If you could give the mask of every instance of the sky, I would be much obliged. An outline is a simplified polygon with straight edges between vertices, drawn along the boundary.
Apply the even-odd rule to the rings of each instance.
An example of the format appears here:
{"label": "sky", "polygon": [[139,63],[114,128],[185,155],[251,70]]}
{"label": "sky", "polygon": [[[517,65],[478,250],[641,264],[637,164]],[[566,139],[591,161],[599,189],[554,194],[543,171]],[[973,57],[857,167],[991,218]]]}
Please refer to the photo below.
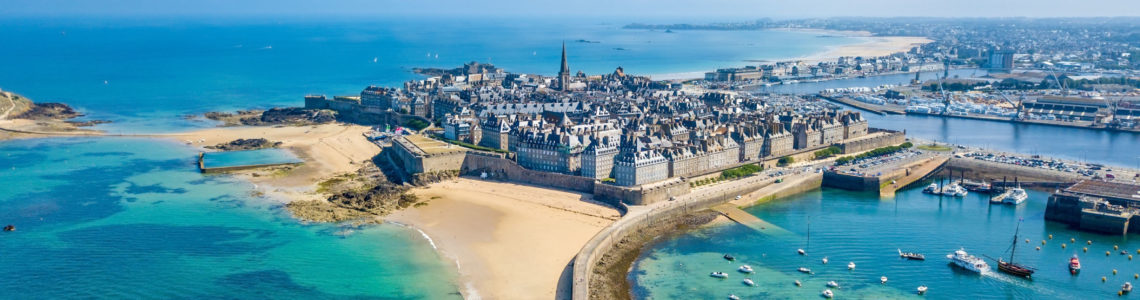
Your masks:
{"label": "sky", "polygon": [[446,16],[598,17],[628,19],[632,21],[650,19],[686,19],[703,20],[724,18],[728,21],[747,20],[762,18],[792,18],[848,16],[883,17],[902,16],[963,17],[1069,17],[1140,16],[1140,0],[942,0],[938,1],[920,0],[616,0],[577,0],[555,1],[533,0],[156,0],[0,0],[0,18],[47,16],[65,17],[78,16],[101,17],[190,16],[373,16],[377,17],[400,16]]}

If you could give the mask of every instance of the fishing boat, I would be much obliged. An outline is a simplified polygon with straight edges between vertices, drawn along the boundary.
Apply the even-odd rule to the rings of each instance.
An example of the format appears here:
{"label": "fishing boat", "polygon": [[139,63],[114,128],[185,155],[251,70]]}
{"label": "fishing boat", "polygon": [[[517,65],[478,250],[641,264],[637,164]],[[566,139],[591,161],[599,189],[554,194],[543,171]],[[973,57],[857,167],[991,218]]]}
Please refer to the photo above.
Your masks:
{"label": "fishing boat", "polygon": [[825,290],[820,294],[824,297],[829,299],[834,297],[834,295],[832,291],[830,290]]}
{"label": "fishing boat", "polygon": [[998,266],[998,270],[1012,275],[1029,278],[1036,271],[1032,268],[1024,265],[1018,264],[1014,262],[1014,256],[1016,249],[1021,219],[1019,222],[1015,232],[1010,250],[1010,257],[1008,262],[1001,258],[997,258]]}
{"label": "fishing boat", "polygon": [[711,272],[710,275],[711,277],[720,278],[727,278],[728,276],[729,275],[723,272]]}
{"label": "fishing boat", "polygon": [[922,254],[910,252],[902,252],[901,249],[898,249],[899,256],[906,259],[911,260],[925,260],[925,256]]}
{"label": "fishing boat", "polygon": [[1076,275],[1080,272],[1081,266],[1078,256],[1074,254],[1070,259],[1069,264],[1069,268],[1070,272],[1072,275]]}
{"label": "fishing boat", "polygon": [[1023,203],[1028,197],[1026,191],[1020,187],[1012,188],[1010,189],[1008,194],[1002,201],[1003,204],[1007,204],[1016,205]]}
{"label": "fishing boat", "polygon": [[972,272],[981,273],[989,269],[989,265],[982,259],[969,254],[963,249],[959,249],[952,253],[947,255],[947,259],[954,265]]}
{"label": "fishing boat", "polygon": [[849,264],[847,266],[849,270],[853,270],[856,266],[854,262],[849,262]]}
{"label": "fishing boat", "polygon": [[917,289],[917,293],[920,295],[922,295],[926,293],[928,289],[925,285],[920,285]]}
{"label": "fishing boat", "polygon": [[751,273],[754,271],[750,266],[746,265],[743,265],[738,268],[738,270],[739,272],[744,273]]}
{"label": "fishing boat", "polygon": [[885,276],[881,276],[880,279],[881,284],[886,284],[888,280],[889,279]]}
{"label": "fishing boat", "polygon": [[1121,292],[1123,294],[1127,294],[1131,292],[1133,287],[1131,283],[1130,282],[1126,282],[1122,285]]}
{"label": "fishing boat", "polygon": [[755,286],[755,282],[748,278],[746,278],[742,281],[745,285],[750,286]]}
{"label": "fishing boat", "polygon": [[735,259],[735,257],[729,254],[726,254],[722,257],[726,260],[730,261],[734,261]]}
{"label": "fishing boat", "polygon": [[801,267],[796,270],[802,273],[805,273],[810,274],[812,272],[811,269],[805,267]]}
{"label": "fishing boat", "polygon": [[827,286],[831,288],[839,288],[839,284],[837,282],[833,281],[830,281],[826,283]]}

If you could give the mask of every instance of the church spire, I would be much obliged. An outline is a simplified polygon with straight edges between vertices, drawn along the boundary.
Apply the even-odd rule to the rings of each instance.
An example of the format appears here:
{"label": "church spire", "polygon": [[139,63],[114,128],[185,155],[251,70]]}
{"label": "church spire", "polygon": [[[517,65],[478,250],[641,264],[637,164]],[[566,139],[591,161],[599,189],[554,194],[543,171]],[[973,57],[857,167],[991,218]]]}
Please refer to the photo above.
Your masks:
{"label": "church spire", "polygon": [[569,81],[570,77],[570,71],[568,65],[566,54],[566,49],[565,42],[562,43],[562,48],[561,67],[558,75],[559,77],[559,86],[560,90],[564,91],[568,90]]}

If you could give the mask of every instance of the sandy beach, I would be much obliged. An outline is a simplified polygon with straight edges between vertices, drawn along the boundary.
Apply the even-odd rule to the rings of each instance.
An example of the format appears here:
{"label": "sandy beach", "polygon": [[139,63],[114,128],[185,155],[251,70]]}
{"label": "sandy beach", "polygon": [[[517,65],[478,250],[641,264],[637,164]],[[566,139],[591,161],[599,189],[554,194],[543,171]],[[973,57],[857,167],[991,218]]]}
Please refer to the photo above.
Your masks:
{"label": "sandy beach", "polygon": [[241,138],[265,138],[269,140],[282,142],[281,148],[289,149],[306,162],[284,176],[252,176],[258,171],[248,172],[239,172],[235,175],[245,178],[258,185],[258,191],[287,201],[306,200],[324,200],[323,196],[315,192],[316,184],[322,180],[340,174],[358,171],[362,162],[369,160],[380,152],[380,148],[366,139],[363,135],[370,128],[366,126],[336,123],[310,126],[266,126],[220,127],[191,132],[166,135],[162,136],[200,147],[220,144]]}
{"label": "sandy beach", "polygon": [[[773,63],[779,61],[801,61],[808,64],[815,64],[826,61],[835,61],[842,56],[854,57],[858,56],[867,57],[876,57],[885,56],[895,53],[908,51],[912,48],[933,41],[924,37],[872,36],[869,32],[861,31],[840,31],[809,29],[771,29],[775,30],[783,30],[854,37],[866,39],[866,41],[849,45],[839,46],[817,53],[805,56],[778,59],[770,61]],[[704,77],[704,73],[712,70],[681,72],[663,74],[656,74],[649,76],[655,80],[681,80],[700,79]],[[743,62],[734,66],[718,66],[721,67],[741,67],[747,65],[755,65],[756,63]]]}
{"label": "sandy beach", "polygon": [[428,199],[428,205],[403,210],[386,217],[387,221],[409,225],[423,231],[434,241],[442,255],[457,262],[460,275],[460,288],[467,299],[539,299],[566,298],[569,294],[569,283],[559,279],[567,279],[571,261],[585,242],[620,216],[615,209],[591,201],[592,195],[519,184],[459,178],[413,191],[422,199]]}

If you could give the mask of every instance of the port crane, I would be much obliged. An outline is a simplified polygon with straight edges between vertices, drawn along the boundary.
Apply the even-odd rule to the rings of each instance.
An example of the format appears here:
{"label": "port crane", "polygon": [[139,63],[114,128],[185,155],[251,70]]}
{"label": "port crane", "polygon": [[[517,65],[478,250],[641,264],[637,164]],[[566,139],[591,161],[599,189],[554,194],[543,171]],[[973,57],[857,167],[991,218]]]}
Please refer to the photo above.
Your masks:
{"label": "port crane", "polygon": [[1024,92],[1016,103],[1009,98],[1004,91],[998,90],[1000,96],[1007,102],[1014,106],[1016,113],[1011,119],[1015,121],[1020,119],[1023,106],[1022,105],[1024,98]]}

